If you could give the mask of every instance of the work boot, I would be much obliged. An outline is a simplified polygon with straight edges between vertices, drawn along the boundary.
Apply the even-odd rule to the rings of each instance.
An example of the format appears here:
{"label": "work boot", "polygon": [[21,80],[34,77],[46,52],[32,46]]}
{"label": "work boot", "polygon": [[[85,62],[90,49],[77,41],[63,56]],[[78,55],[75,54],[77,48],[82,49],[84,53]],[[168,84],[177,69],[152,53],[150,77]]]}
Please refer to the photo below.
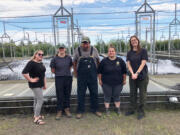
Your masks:
{"label": "work boot", "polygon": [[77,119],[81,119],[83,115],[81,114],[83,113],[77,113],[76,116]]}
{"label": "work boot", "polygon": [[137,119],[140,120],[145,117],[145,112],[143,111],[139,111],[138,114]]}
{"label": "work boot", "polygon": [[58,111],[55,119],[57,120],[61,120],[60,119],[62,116],[62,111]]}
{"label": "work boot", "polygon": [[71,115],[69,108],[65,108],[67,109],[64,109],[65,113],[68,118],[71,118],[72,117],[72,113]]}
{"label": "work boot", "polygon": [[105,112],[106,110],[106,115],[109,116],[110,116],[110,113],[109,108],[106,108]]}
{"label": "work boot", "polygon": [[95,113],[96,116],[101,117],[102,115],[102,113],[97,111]]}
{"label": "work boot", "polygon": [[115,108],[115,113],[116,111],[117,115],[120,115],[121,113],[120,108]]}

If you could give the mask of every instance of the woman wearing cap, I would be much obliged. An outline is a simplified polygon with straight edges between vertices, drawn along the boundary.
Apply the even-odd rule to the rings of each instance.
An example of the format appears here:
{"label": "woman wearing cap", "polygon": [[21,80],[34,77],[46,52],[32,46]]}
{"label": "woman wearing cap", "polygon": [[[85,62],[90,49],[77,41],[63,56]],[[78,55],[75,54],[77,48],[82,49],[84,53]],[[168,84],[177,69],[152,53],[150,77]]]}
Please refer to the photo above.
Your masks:
{"label": "woman wearing cap", "polygon": [[63,45],[62,47],[59,48],[57,56],[54,57],[51,61],[50,65],[52,73],[56,74],[55,75],[55,85],[56,89],[57,103],[57,111],[56,120],[59,120],[62,115],[63,110],[64,111],[66,115],[66,116],[70,118],[72,116],[70,112],[70,97],[72,86],[72,79],[71,68],[73,64],[72,63],[72,59],[70,56],[66,55],[66,50]]}
{"label": "woman wearing cap", "polygon": [[28,80],[29,86],[32,90],[34,94],[34,123],[41,125],[46,123],[42,120],[44,118],[40,114],[43,102],[43,93],[42,89],[46,89],[46,82],[45,73],[46,69],[42,62],[43,55],[43,51],[41,50],[39,50],[35,52],[32,58],[27,64],[23,70],[22,73],[24,77]]}
{"label": "woman wearing cap", "polygon": [[[147,51],[146,50],[141,48],[139,39],[135,36],[132,36],[129,41],[131,50],[127,53],[127,63],[128,69],[130,73],[129,79],[130,91],[130,96],[131,108],[126,114],[127,116],[130,115],[134,114],[136,109],[137,109],[138,113],[137,119],[142,119],[145,115],[144,109],[146,97],[148,81],[149,81],[148,74],[148,69],[146,63],[148,59]],[[137,102],[137,90],[139,87],[139,94],[140,102],[138,106]]]}
{"label": "woman wearing cap", "polygon": [[122,90],[124,84],[126,84],[126,66],[125,62],[119,57],[116,57],[116,52],[115,48],[111,45],[110,46],[108,49],[108,57],[104,58],[101,62],[99,66],[98,73],[99,73],[98,78],[99,76],[99,82],[103,89],[104,95],[104,103],[106,111],[107,116],[108,115],[110,114],[109,110],[111,99],[112,96],[115,106],[116,113],[119,115],[120,113],[120,94]]}

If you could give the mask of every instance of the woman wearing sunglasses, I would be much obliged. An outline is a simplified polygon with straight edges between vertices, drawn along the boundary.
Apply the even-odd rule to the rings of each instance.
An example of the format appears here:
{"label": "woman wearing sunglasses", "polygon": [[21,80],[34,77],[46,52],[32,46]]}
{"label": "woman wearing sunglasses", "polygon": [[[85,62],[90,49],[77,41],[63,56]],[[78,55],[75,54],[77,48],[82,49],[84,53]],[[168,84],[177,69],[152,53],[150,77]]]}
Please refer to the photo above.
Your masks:
{"label": "woman wearing sunglasses", "polygon": [[46,82],[45,73],[46,69],[42,62],[43,56],[43,51],[41,50],[39,50],[35,52],[32,58],[27,64],[23,70],[22,73],[23,75],[28,81],[29,86],[32,90],[34,94],[34,123],[41,125],[45,124],[45,123],[42,119],[44,118],[40,114],[43,102],[43,93],[42,89],[46,90]]}

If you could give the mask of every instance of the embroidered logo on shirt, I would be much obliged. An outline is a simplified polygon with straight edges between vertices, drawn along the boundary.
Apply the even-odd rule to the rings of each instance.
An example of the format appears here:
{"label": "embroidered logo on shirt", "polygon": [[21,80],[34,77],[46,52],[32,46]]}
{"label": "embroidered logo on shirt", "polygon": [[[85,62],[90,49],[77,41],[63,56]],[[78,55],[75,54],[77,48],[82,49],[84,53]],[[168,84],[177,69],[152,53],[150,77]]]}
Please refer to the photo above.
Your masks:
{"label": "embroidered logo on shirt", "polygon": [[120,63],[119,62],[118,60],[116,63],[116,64],[118,67]]}

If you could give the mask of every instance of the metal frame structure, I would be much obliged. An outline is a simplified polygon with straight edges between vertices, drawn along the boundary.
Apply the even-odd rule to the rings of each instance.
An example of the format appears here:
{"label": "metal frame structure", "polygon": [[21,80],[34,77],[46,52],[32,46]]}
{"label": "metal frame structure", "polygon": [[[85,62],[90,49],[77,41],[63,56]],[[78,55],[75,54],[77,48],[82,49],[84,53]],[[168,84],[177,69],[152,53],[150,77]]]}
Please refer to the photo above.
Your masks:
{"label": "metal frame structure", "polygon": [[[124,31],[121,31],[121,35],[120,44],[120,50],[122,50],[122,45],[121,44],[123,41],[125,46],[125,44]],[[125,52],[125,47],[124,45],[123,52]]]}
{"label": "metal frame structure", "polygon": [[117,41],[118,45],[116,46],[116,50],[117,54],[121,53],[121,48],[120,50],[121,47],[120,46],[119,33],[116,34],[118,34],[117,37]]}
{"label": "metal frame structure", "polygon": [[[28,43],[27,42],[28,46],[28,54],[29,56],[29,32],[28,35],[26,31],[25,33],[25,28],[23,28],[23,38],[20,40],[24,42],[25,41],[27,41]],[[24,57],[25,56],[24,51],[23,44],[22,46],[22,57]],[[26,33],[28,36],[28,38],[26,38]],[[25,46],[25,43],[24,44]]]}
{"label": "metal frame structure", "polygon": [[[3,57],[4,59],[5,57],[5,55],[3,43],[4,43],[3,39],[8,39],[10,43],[10,37],[6,32],[5,22],[3,22],[4,33],[3,34],[0,38],[1,38],[2,45]],[[13,56],[12,51],[12,46],[10,46],[10,54],[12,59],[12,54]]]}
{"label": "metal frame structure", "polygon": [[83,35],[81,32],[80,25],[79,27],[78,21],[77,19],[76,23],[78,24],[74,24],[74,30],[76,30],[76,32],[74,34],[74,43],[75,41],[75,37],[77,34],[77,41],[80,47],[82,37]]}
{"label": "metal frame structure", "polygon": [[[175,34],[177,34],[177,26],[180,25],[180,22],[177,18],[177,5],[175,2],[175,17],[169,25],[169,36],[168,49],[169,58],[171,55],[171,27],[175,26],[176,27],[175,30]],[[173,36],[174,36],[174,35],[173,34]]]}
{"label": "metal frame structure", "polygon": [[[19,40],[14,41],[14,43],[19,42],[20,42],[20,41],[24,43],[25,42],[23,41],[27,41],[27,44],[28,54],[26,55],[30,56],[30,52],[29,45],[30,40],[29,33],[25,31],[27,29],[23,27],[22,28],[23,35],[21,39]],[[23,45],[21,48],[22,53],[22,57],[26,56],[25,55]],[[27,33],[27,38],[26,36]],[[16,54],[15,51],[14,53]],[[25,45],[26,44],[24,44],[24,45]],[[25,47],[25,49],[26,49],[26,48]]]}
{"label": "metal frame structure", "polygon": [[[167,38],[164,36],[164,32],[162,30],[162,34],[160,38],[160,41],[163,41]],[[163,47],[165,53],[165,44],[163,45],[164,49]],[[162,51],[161,49],[160,51]]]}
{"label": "metal frame structure", "polygon": [[125,52],[128,52],[128,42],[130,38],[130,28],[128,28],[128,35],[126,36],[125,47]]}
{"label": "metal frame structure", "polygon": [[150,32],[148,28],[146,28],[145,41],[146,41],[145,44],[146,42],[145,48],[148,49],[148,32]]}
{"label": "metal frame structure", "polygon": [[60,7],[53,16],[53,26],[54,40],[55,48],[58,42],[59,44],[59,30],[58,25],[57,23],[58,19],[67,19],[68,23],[69,23],[69,19],[70,17],[71,25],[70,23],[71,27],[69,28],[69,24],[66,24],[68,25],[67,30],[67,31],[69,35],[68,34],[67,39],[69,50],[69,54],[71,55],[70,37],[70,30],[71,28],[71,36],[72,52],[73,55],[74,51],[74,35],[73,31],[74,27],[73,16],[73,10],[71,7],[71,13],[66,9],[64,8],[63,4],[63,0],[61,0],[61,5]]}
{"label": "metal frame structure", "polygon": [[150,19],[150,31],[151,35],[150,33],[151,37],[150,35],[151,48],[150,55],[151,69],[150,69],[152,74],[155,74],[155,11],[147,2],[147,0],[145,0],[144,4],[142,5],[141,6],[135,13],[136,17],[136,23],[135,21],[136,29],[136,35],[141,41],[141,18],[144,17],[149,17]]}
{"label": "metal frame structure", "polygon": [[99,35],[97,35],[97,42],[98,42],[100,46],[99,45],[100,49],[99,47],[99,53],[101,54],[105,53],[105,48],[104,41],[102,39],[102,33]]}
{"label": "metal frame structure", "polygon": [[105,53],[105,49],[104,42],[102,36],[102,32],[100,35],[100,48],[102,49],[101,52],[101,53]]}

